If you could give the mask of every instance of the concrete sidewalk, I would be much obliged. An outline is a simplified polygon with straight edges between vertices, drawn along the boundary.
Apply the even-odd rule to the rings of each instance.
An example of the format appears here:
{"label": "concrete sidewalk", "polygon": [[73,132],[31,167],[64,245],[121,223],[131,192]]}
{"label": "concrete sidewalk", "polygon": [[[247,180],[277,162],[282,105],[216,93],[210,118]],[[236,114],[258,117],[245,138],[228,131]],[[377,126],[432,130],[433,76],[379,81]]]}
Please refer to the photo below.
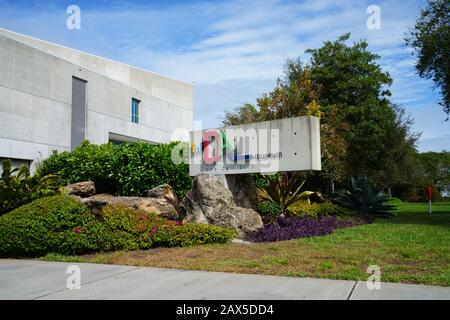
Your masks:
{"label": "concrete sidewalk", "polygon": [[[48,262],[21,260],[0,260],[0,299],[160,299],[185,299],[189,300],[210,299],[251,299],[262,300],[295,299],[335,299],[339,300],[354,299],[450,299],[450,287],[441,287],[387,283],[381,283],[381,290],[368,290],[365,282],[269,276],[163,269],[94,264]],[[69,276],[66,272],[69,265],[78,265],[81,271],[81,289],[66,290],[66,282]]]}

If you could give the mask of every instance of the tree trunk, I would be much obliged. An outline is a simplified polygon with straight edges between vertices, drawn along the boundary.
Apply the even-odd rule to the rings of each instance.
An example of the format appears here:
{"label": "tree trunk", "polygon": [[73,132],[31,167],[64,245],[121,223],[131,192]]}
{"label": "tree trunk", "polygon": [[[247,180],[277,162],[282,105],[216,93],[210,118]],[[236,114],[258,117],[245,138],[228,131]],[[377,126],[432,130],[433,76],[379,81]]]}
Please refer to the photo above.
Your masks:
{"label": "tree trunk", "polygon": [[392,193],[391,188],[389,185],[387,191],[389,198],[392,198]]}

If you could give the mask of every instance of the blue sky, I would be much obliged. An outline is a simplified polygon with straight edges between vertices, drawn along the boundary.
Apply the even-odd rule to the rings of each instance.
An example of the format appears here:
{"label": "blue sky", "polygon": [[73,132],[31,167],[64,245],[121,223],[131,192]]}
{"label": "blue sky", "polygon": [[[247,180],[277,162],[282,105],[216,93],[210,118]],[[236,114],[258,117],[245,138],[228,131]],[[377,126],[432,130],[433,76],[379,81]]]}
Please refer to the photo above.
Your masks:
{"label": "blue sky", "polygon": [[[305,48],[318,48],[325,40],[332,40],[347,32],[352,32],[351,42],[367,38],[370,50],[381,55],[380,64],[394,79],[392,100],[405,108],[415,120],[414,129],[423,133],[418,146],[420,151],[450,150],[450,123],[438,103],[439,93],[433,90],[432,82],[421,79],[416,75],[410,49],[404,46],[402,39],[408,27],[413,25],[421,7],[425,6],[425,1],[379,1],[343,0],[279,1],[275,0],[181,1],[55,1],[0,1],[0,27],[29,35],[143,68],[194,83],[194,119],[203,121],[205,127],[219,126],[225,110],[231,110],[245,102],[254,102],[257,97],[273,88],[287,57],[300,57],[306,62]],[[81,30],[70,30],[66,28],[67,13],[66,8],[73,3],[81,8]],[[378,5],[381,10],[381,30],[370,30],[365,26],[369,15],[366,11],[369,5]]]}

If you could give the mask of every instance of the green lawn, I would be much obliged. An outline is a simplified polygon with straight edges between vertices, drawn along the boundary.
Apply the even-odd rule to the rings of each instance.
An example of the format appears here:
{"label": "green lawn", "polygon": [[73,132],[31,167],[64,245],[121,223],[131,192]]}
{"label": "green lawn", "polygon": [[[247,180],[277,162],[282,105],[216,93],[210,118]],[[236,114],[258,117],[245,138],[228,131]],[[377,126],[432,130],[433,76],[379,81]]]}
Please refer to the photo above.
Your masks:
{"label": "green lawn", "polygon": [[166,248],[127,252],[123,251],[76,257],[68,257],[49,255],[41,259],[50,260],[101,263],[202,270],[302,277],[361,280],[366,280],[368,276],[366,270],[369,265],[379,265],[382,273],[382,281],[391,282],[417,283],[435,285],[450,286],[450,202],[433,204],[433,214],[428,214],[428,203],[404,203],[396,202],[395,217],[388,219],[378,219],[374,224],[339,230],[328,236],[269,243],[261,243],[248,245],[236,244],[198,246],[187,248]]}

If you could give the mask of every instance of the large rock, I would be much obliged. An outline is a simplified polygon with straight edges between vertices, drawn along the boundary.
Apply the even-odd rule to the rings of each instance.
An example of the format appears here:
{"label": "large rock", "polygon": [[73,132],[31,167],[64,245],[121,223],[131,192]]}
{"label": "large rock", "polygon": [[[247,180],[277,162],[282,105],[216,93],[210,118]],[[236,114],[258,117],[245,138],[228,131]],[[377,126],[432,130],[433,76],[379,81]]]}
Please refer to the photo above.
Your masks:
{"label": "large rock", "polygon": [[179,201],[177,196],[175,192],[170,185],[166,184],[164,184],[154,188],[149,191],[148,192],[147,197],[152,198],[156,198],[163,199],[170,204],[176,208],[178,208],[179,204]]}
{"label": "large rock", "polygon": [[82,182],[71,184],[62,188],[62,193],[68,195],[76,196],[84,198],[85,197],[89,197],[95,194],[96,192],[95,186],[94,182],[90,181],[84,181],[86,182]]}
{"label": "large rock", "polygon": [[179,218],[177,209],[178,205],[178,199],[170,186],[163,188],[165,193],[158,197],[156,193],[152,193],[152,198],[144,197],[136,197],[114,196],[107,194],[100,194],[92,196],[88,198],[81,198],[80,201],[87,205],[93,213],[99,213],[105,205],[116,204],[144,211],[145,212],[152,212],[162,216],[165,218],[174,220]]}
{"label": "large rock", "polygon": [[225,177],[228,189],[230,190],[233,196],[234,201],[238,207],[254,209],[258,208],[259,200],[257,192],[257,187],[254,179],[251,175],[247,174],[235,174],[233,175],[225,175]]}
{"label": "large rock", "polygon": [[191,189],[187,194],[180,207],[182,208],[185,214],[184,222],[202,223],[234,228],[238,233],[239,237],[245,238],[246,233],[255,231],[263,226],[262,220],[258,213],[252,209],[239,207],[236,204],[233,198],[233,194],[227,189],[218,177],[207,174],[200,174],[193,179],[193,185]]}

